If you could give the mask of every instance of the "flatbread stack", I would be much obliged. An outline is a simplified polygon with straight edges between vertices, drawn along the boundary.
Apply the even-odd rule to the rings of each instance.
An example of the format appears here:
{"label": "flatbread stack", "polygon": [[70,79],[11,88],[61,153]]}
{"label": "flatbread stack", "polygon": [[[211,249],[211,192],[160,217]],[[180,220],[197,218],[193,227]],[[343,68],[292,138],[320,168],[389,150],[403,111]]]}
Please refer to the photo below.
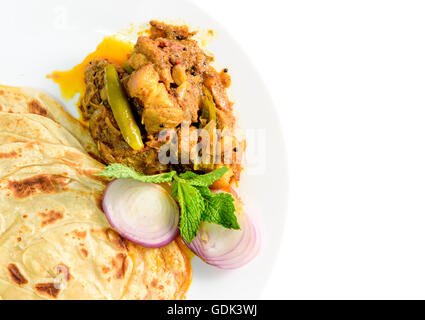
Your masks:
{"label": "flatbread stack", "polygon": [[0,86],[0,299],[180,299],[184,297],[191,280],[191,267],[183,245],[177,240],[165,247],[157,249],[147,249],[126,240],[110,227],[101,207],[102,196],[107,182],[96,176],[104,167],[96,159],[97,149],[86,128],[62,109],[54,100],[34,89]]}

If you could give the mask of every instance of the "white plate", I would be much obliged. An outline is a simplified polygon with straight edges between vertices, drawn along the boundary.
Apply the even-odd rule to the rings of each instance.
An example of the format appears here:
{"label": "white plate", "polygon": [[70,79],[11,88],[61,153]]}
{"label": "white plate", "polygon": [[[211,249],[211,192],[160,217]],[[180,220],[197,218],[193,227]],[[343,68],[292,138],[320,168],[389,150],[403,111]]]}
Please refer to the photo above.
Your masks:
{"label": "white plate", "polygon": [[[264,151],[260,151],[265,163],[258,166],[249,165],[250,169],[242,176],[241,193],[248,211],[260,217],[263,225],[264,239],[262,252],[251,264],[238,270],[224,271],[204,264],[197,258],[193,260],[193,280],[187,299],[251,299],[260,298],[278,254],[287,206],[287,164],[277,115],[270,98],[260,76],[249,59],[241,50],[236,42],[210,17],[193,4],[174,0],[158,1],[126,0],[71,1],[61,0],[33,1],[14,1],[2,2],[2,16],[0,23],[2,49],[0,53],[0,83],[6,85],[29,86],[41,89],[51,94],[64,104],[71,113],[75,114],[75,106],[71,103],[62,100],[57,86],[44,76],[54,70],[66,70],[80,62],[89,52],[93,51],[105,34],[112,33],[127,27],[132,23],[138,24],[147,22],[151,19],[167,20],[176,19],[183,21],[190,26],[203,29],[213,29],[217,35],[215,40],[208,47],[214,54],[219,66],[229,68],[232,79],[232,97],[236,102],[235,107],[241,123],[245,129],[257,129],[264,130],[266,143]],[[255,62],[260,67],[261,61]]]}

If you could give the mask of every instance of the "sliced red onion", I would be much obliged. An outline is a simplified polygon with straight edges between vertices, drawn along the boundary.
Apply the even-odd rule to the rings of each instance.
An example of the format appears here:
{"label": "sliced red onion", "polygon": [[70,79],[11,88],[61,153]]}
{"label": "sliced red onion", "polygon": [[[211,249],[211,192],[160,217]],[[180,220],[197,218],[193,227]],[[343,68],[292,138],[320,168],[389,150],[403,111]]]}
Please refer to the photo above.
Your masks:
{"label": "sliced red onion", "polygon": [[253,222],[251,218],[244,213],[238,213],[238,220],[241,230],[237,230],[227,229],[219,225],[210,223],[202,222],[197,235],[193,241],[188,246],[194,253],[207,263],[223,269],[234,269],[239,268],[245,265],[255,258],[258,254],[261,246],[261,234],[257,226]]}
{"label": "sliced red onion", "polygon": [[164,246],[170,243],[178,235],[179,210],[175,201],[165,189],[157,184],[141,182],[133,179],[116,179],[109,184],[104,194],[103,203],[103,209],[110,224],[115,229],[125,238],[133,242],[149,248],[156,248]]}

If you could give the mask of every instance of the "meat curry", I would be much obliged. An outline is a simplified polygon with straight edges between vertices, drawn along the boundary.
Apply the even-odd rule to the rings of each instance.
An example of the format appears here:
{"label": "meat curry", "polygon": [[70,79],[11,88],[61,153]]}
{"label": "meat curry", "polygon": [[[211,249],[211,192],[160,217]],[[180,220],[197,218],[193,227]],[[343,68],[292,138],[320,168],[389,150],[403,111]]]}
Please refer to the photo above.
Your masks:
{"label": "meat curry", "polygon": [[[139,37],[133,51],[126,62],[122,65],[113,64],[105,59],[92,60],[85,72],[86,91],[84,96],[80,101],[80,108],[83,119],[89,123],[90,132],[98,147],[101,159],[106,164],[121,163],[145,174],[155,174],[175,170],[179,172],[191,171],[208,172],[224,165],[229,167],[228,173],[214,185],[218,188],[223,188],[240,179],[241,165],[236,161],[225,162],[224,148],[217,149],[216,145],[222,144],[221,132],[235,130],[235,119],[232,103],[229,99],[226,90],[232,82],[226,68],[219,72],[210,65],[214,59],[198,46],[198,42],[193,37],[196,32],[191,32],[187,26],[168,25],[157,21],[151,21],[149,35]],[[172,131],[178,139],[179,147],[182,143],[182,134],[185,128],[191,133],[203,129],[208,131],[213,138],[212,149],[201,157],[210,161],[192,159],[189,163],[163,163],[158,156],[161,146],[170,142]],[[232,137],[232,156],[233,161],[244,149],[244,143]],[[178,148],[178,159],[186,155],[192,149]],[[199,142],[199,136],[189,142],[190,146]]]}

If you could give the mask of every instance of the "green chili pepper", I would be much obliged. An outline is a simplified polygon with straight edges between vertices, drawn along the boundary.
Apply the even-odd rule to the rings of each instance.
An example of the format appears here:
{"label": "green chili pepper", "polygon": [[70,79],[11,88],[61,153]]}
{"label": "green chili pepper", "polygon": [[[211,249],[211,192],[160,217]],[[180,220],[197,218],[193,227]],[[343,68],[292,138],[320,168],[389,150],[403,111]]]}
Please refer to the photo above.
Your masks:
{"label": "green chili pepper", "polygon": [[123,65],[123,69],[129,74],[130,74],[135,70],[128,64],[130,63],[126,62]]}
{"label": "green chili pepper", "polygon": [[202,110],[202,117],[206,119],[208,123],[209,122],[212,121],[216,121],[216,106],[213,99],[212,95],[210,91],[207,87],[203,87],[204,96]]}
{"label": "green chili pepper", "polygon": [[[209,89],[205,86],[203,86],[203,90],[204,96],[202,103],[202,113],[201,117],[206,120],[206,124],[202,127],[209,132],[211,140],[214,134],[214,130],[216,129],[216,106],[211,93]],[[194,170],[203,169],[212,170],[214,167],[215,151],[215,147],[213,144],[212,149],[213,147],[210,162],[209,164],[203,163],[194,163]]]}
{"label": "green chili pepper", "polygon": [[105,88],[108,102],[112,110],[115,119],[119,127],[124,140],[129,144],[132,149],[139,150],[144,146],[139,128],[132,113],[131,108],[124,91],[119,80],[118,74],[113,64],[108,64],[105,68]]}

